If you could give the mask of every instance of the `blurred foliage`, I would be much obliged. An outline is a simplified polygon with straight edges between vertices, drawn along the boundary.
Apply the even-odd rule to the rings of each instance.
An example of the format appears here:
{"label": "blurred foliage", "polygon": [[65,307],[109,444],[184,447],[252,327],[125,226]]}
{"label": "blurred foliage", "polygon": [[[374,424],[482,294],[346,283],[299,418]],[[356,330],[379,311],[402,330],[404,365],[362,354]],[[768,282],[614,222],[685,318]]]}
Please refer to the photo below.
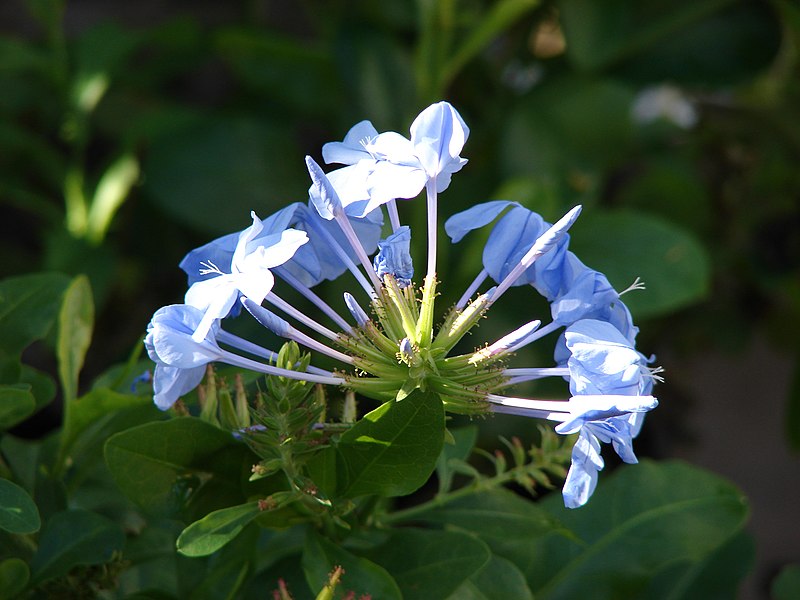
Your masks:
{"label": "blurred foliage", "polygon": [[[145,395],[129,395],[130,380],[144,369],[132,351],[155,307],[179,301],[186,288],[176,265],[189,249],[247,225],[251,208],[263,216],[308,195],[302,154],[341,137],[354,122],[370,118],[379,130],[399,130],[429,102],[447,98],[463,115],[473,131],[464,152],[472,164],[453,181],[441,209],[445,216],[487,199],[516,199],[551,221],[577,202],[586,206],[571,243],[590,266],[603,270],[619,290],[641,275],[650,290],[625,296],[641,329],[640,346],[644,352],[698,353],[741,349],[755,332],[765,333],[777,348],[796,355],[800,321],[800,7],[790,0],[650,0],[644,2],[573,0],[417,0],[194,3],[191,8],[129,9],[65,0],[17,0],[3,10],[12,17],[0,40],[0,253],[4,279],[0,284],[0,429],[10,429],[62,397],[65,428],[60,439],[29,444],[7,433],[3,438],[3,477],[13,472],[16,482],[3,483],[3,494],[35,499],[39,513],[23,513],[25,527],[42,518],[42,537],[84,535],[55,555],[33,554],[0,562],[0,589],[12,590],[82,569],[99,585],[120,568],[121,526],[103,517],[89,491],[67,506],[79,482],[111,480],[98,461],[100,444],[110,434],[138,425],[162,427]],[[179,583],[152,567],[158,553],[135,553],[147,540],[138,537],[124,549],[136,572],[122,578],[124,589],[213,590],[242,579],[235,549],[216,560],[225,570],[181,574]],[[276,564],[247,563],[254,573],[295,573],[302,587],[325,577],[296,557],[331,555],[326,541],[302,534]],[[442,248],[448,301],[455,301],[478,270],[482,239],[476,233],[455,248]],[[701,598],[703,570],[717,569],[729,540],[718,539],[693,560],[695,581],[687,570],[677,585]],[[503,553],[487,554],[485,541],[463,560],[472,573],[481,558],[516,582],[520,571]],[[800,362],[795,361],[795,384],[787,408],[787,438],[800,450]],[[424,209],[411,203],[401,205],[406,223],[424,224]],[[151,541],[174,564],[174,536]],[[110,366],[129,361],[90,390],[89,383]],[[54,421],[41,418],[23,432],[41,433]],[[104,500],[133,515],[129,502],[120,496]],[[378,559],[369,573],[386,584],[386,572]],[[732,496],[726,499],[732,523],[742,515]],[[493,320],[500,333],[516,321]],[[339,560],[364,561],[354,550]],[[46,473],[35,470],[39,460],[53,467]],[[525,312],[528,300],[510,293]],[[483,590],[479,571],[470,585]],[[94,405],[74,401],[92,394]],[[792,572],[779,585],[789,590]],[[565,590],[554,580],[547,589]]]}

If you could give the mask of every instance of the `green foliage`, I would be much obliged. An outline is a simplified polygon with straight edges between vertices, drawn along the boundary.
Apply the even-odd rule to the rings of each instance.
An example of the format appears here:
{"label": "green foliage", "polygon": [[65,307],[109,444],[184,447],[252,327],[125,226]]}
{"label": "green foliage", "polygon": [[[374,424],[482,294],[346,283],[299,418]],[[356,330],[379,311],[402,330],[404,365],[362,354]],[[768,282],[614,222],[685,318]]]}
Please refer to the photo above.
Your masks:
{"label": "green foliage", "polygon": [[796,597],[800,592],[800,567],[796,565],[789,565],[781,570],[780,574],[776,577],[772,584],[771,589],[772,597],[776,600],[789,600]]}
{"label": "green foliage", "polygon": [[403,596],[398,585],[387,570],[370,560],[355,555],[312,531],[309,531],[302,556],[302,564],[307,583],[312,590],[322,589],[335,567],[341,567],[344,571],[342,586],[359,594],[368,594],[375,598],[385,598],[389,600],[400,600]]}
{"label": "green foliage", "polygon": [[[706,252],[693,236],[661,219],[632,212],[592,214],[575,226],[571,246],[579,256],[593,256],[592,267],[604,273],[617,289],[625,289],[639,276],[646,286],[646,293],[634,291],[624,296],[625,303],[637,317],[645,317],[679,309],[707,296],[710,284],[710,262]],[[625,258],[635,254],[637,258],[635,265]]]}
{"label": "green foliage", "polygon": [[242,497],[241,478],[250,456],[245,447],[235,442],[231,435],[196,418],[186,417],[162,422],[147,423],[116,434],[107,440],[105,447],[105,461],[116,483],[125,494],[148,512],[170,515],[179,513],[193,504],[203,502],[204,510],[212,506],[220,508],[219,503],[231,498]]}
{"label": "green foliage", "polygon": [[9,600],[15,597],[23,591],[29,580],[30,576],[29,568],[26,562],[18,558],[10,558],[0,562],[0,599],[5,600]]}
{"label": "green foliage", "polygon": [[338,494],[353,497],[365,494],[378,494],[384,496],[397,496],[410,494],[424,484],[435,467],[444,439],[444,410],[440,399],[436,394],[416,390],[401,401],[390,401],[364,416],[358,423],[342,435],[336,448],[337,452]]}
{"label": "green foliage", "polygon": [[109,562],[116,553],[121,552],[125,543],[125,537],[120,527],[112,521],[93,512],[82,510],[66,510],[52,516],[44,527],[39,542],[39,548],[31,562],[32,580],[37,583],[63,576],[76,566],[97,565]]}
{"label": "green foliage", "polygon": [[11,533],[20,534],[34,533],[39,530],[41,523],[37,507],[26,491],[17,485],[6,479],[0,479],[0,528]]}
{"label": "green foliage", "polygon": [[[0,597],[262,598],[285,581],[293,597],[343,597],[350,591],[379,598],[733,597],[755,558],[754,542],[742,528],[749,511],[738,490],[712,474],[678,463],[644,463],[603,477],[589,506],[566,511],[557,492],[571,447],[544,434],[532,445],[507,440],[503,453],[475,451],[498,422],[446,423],[439,395],[421,391],[337,421],[340,398],[281,379],[242,381],[222,370],[179,410],[164,414],[153,407],[147,383],[128,387],[148,367],[137,339],[154,307],[181,299],[174,266],[188,249],[215,235],[243,229],[250,209],[264,217],[292,201],[306,202],[308,183],[299,148],[317,148],[363,118],[398,132],[423,105],[448,97],[473,127],[466,156],[479,168],[453,180],[447,215],[486,198],[517,199],[552,221],[577,202],[587,208],[571,234],[571,248],[621,290],[641,276],[648,291],[625,294],[647,346],[663,355],[728,351],[756,330],[782,351],[795,353],[800,310],[797,234],[800,10],[787,1],[689,0],[648,2],[536,0],[316,3],[277,21],[254,4],[141,24],[77,25],[68,0],[27,1],[33,25],[0,38],[0,199],[5,215],[0,255],[9,277],[0,281]],[[688,128],[663,114],[647,122],[631,115],[649,85],[672,83],[698,115]],[[459,294],[479,269],[480,233],[449,253],[447,294]],[[800,362],[786,409],[785,434],[793,448],[800,448]],[[798,596],[798,568],[789,566],[773,582],[772,595],[780,599]],[[290,348],[279,361],[287,369],[309,359]],[[424,222],[424,209],[409,204],[412,225]],[[486,322],[486,340],[510,330]],[[231,431],[255,424],[267,427],[233,438]]]}
{"label": "green foliage", "polygon": [[89,280],[84,276],[78,276],[70,285],[66,291],[59,315],[59,326],[57,348],[57,354],[59,362],[59,372],[65,399],[68,403],[76,398],[78,387],[78,375],[82,367],[90,343],[94,321],[94,308]]}
{"label": "green foliage", "polygon": [[400,529],[393,532],[385,543],[370,551],[371,559],[382,566],[393,576],[405,598],[424,596],[433,599],[447,598],[465,581],[487,564],[491,555],[485,544],[475,537],[464,533],[452,531],[434,531],[419,529]]}
{"label": "green foliage", "polygon": [[186,556],[208,556],[226,544],[241,532],[243,528],[260,514],[261,510],[258,500],[241,505],[218,510],[210,513],[184,530],[177,541],[177,550]]}

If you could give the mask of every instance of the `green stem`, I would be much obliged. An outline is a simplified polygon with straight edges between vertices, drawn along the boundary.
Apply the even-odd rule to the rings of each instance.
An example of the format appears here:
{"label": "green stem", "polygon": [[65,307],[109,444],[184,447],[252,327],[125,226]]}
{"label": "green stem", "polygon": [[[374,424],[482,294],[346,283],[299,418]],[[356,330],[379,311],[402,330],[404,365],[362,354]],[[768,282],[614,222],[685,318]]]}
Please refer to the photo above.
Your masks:
{"label": "green stem", "polygon": [[410,520],[426,512],[445,505],[465,497],[494,489],[514,480],[517,476],[519,471],[527,470],[531,465],[525,465],[521,467],[517,467],[491,478],[477,480],[470,484],[455,491],[439,494],[432,499],[419,505],[380,516],[377,520],[380,525],[389,525]]}

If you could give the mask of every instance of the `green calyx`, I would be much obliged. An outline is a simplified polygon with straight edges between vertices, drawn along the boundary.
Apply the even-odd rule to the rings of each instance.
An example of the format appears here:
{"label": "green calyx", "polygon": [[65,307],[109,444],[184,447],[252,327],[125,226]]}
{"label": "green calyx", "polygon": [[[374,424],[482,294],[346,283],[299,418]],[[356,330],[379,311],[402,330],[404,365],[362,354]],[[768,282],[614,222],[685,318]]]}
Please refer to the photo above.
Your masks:
{"label": "green calyx", "polygon": [[480,321],[489,305],[488,296],[481,295],[463,309],[452,308],[434,336],[433,327],[434,300],[436,295],[436,278],[427,278],[419,296],[411,286],[400,288],[392,275],[384,275],[384,286],[372,303],[374,318],[341,340],[341,344],[355,360],[356,372],[347,376],[347,387],[361,394],[381,401],[401,400],[417,389],[433,391],[438,394],[449,412],[463,414],[481,414],[487,411],[486,395],[503,382],[502,365],[491,358],[469,362],[475,353],[459,356],[447,356],[457,343]]}

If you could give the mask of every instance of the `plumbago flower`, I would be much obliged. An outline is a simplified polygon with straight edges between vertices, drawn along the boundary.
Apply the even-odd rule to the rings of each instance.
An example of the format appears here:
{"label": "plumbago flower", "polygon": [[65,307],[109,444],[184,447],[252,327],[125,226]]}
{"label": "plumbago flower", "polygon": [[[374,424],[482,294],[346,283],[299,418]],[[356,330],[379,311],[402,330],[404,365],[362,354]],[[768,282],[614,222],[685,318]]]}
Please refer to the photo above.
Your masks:
{"label": "plumbago flower", "polygon": [[[566,507],[581,507],[591,496],[603,465],[599,444],[610,444],[624,462],[636,462],[631,443],[641,427],[644,414],[658,404],[652,393],[655,371],[635,348],[636,329],[626,306],[604,275],[586,266],[569,250],[568,230],[581,213],[578,205],[552,225],[521,204],[502,200],[484,203],[450,217],[443,227],[454,244],[470,232],[496,221],[483,252],[483,267],[456,305],[440,317],[434,309],[437,294],[438,196],[467,161],[460,155],[470,131],[452,105],[442,101],[425,109],[412,123],[409,139],[396,132],[379,133],[367,120],[355,125],[342,141],[324,145],[324,161],[345,165],[326,174],[310,156],[305,159],[311,179],[308,205],[296,203],[259,222],[253,213],[253,225],[241,233],[228,235],[189,253],[180,265],[190,278],[185,304],[162,308],[153,318],[145,344],[156,365],[154,384],[156,404],[164,410],[199,383],[205,364],[221,362],[266,374],[337,386],[380,402],[396,402],[419,390],[437,395],[448,412],[462,414],[508,413],[554,422],[557,434],[578,434],[563,494]],[[530,286],[551,303],[549,324],[533,318],[511,332],[468,353],[453,353],[455,347],[493,308],[511,286]],[[224,331],[220,319],[237,315],[242,306],[256,321],[279,336],[338,361],[342,366],[334,372],[306,365],[296,370],[275,367],[276,353]],[[401,223],[396,199],[415,199],[425,190],[427,213],[427,266],[420,294],[412,284],[414,269],[410,251],[411,229]],[[566,400],[550,400],[503,395],[508,386],[545,377],[566,378],[571,392]],[[507,363],[517,350],[561,329],[554,351],[554,366],[509,368]],[[354,323],[310,289],[322,281],[339,277],[348,272],[363,292],[361,301],[348,291],[342,301]],[[333,328],[319,322],[274,294],[274,274],[309,300]],[[392,230],[381,239],[384,210]]]}

